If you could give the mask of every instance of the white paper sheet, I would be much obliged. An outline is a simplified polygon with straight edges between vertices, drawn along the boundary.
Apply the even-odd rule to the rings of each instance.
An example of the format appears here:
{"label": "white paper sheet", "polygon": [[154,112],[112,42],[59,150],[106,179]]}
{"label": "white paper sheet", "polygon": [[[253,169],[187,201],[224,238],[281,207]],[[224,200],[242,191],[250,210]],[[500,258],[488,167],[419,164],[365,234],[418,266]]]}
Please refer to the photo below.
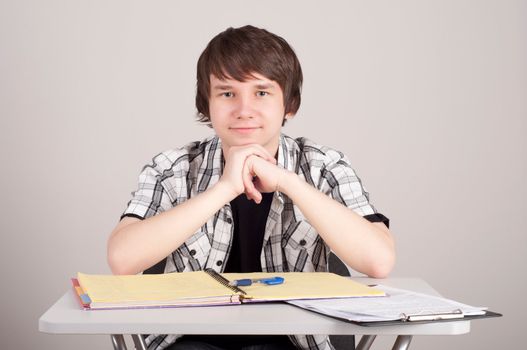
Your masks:
{"label": "white paper sheet", "polygon": [[465,315],[481,315],[485,313],[486,308],[482,307],[474,307],[451,300],[443,298],[385,286],[379,285],[375,287],[387,293],[386,297],[347,298],[335,299],[309,300],[300,300],[288,301],[288,303],[310,310],[352,321],[363,322],[385,321],[400,320],[410,315],[449,314],[461,311]]}

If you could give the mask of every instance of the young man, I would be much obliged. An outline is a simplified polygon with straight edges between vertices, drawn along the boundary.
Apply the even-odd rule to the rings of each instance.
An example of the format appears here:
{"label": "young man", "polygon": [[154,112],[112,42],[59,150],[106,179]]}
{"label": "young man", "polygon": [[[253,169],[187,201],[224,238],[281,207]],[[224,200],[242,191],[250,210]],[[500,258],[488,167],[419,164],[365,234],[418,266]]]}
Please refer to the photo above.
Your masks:
{"label": "young man", "polygon": [[[331,250],[352,269],[374,277],[384,277],[391,271],[395,261],[394,243],[387,226],[387,219],[370,205],[368,196],[346,158],[341,153],[303,138],[293,139],[280,133],[285,121],[292,118],[299,108],[302,73],[297,57],[285,40],[263,29],[247,26],[236,29],[230,28],[214,37],[199,58],[197,70],[197,89],[196,104],[201,121],[211,125],[216,135],[201,141],[159,154],[141,173],[138,188],[108,242],[108,261],[115,274],[136,274],[166,258],[165,272],[180,272],[212,268],[218,272],[291,271],[326,271],[328,254]],[[296,336],[240,337],[152,335],[147,338],[149,348],[192,349],[331,349],[327,336]]]}

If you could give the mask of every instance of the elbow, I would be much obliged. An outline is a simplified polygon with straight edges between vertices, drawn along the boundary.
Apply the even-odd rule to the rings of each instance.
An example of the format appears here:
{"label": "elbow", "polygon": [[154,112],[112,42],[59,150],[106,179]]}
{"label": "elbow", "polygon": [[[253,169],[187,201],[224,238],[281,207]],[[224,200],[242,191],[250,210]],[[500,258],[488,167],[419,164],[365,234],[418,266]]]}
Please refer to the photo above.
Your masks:
{"label": "elbow", "polygon": [[369,277],[382,279],[383,278],[387,278],[393,269],[395,265],[395,261],[396,259],[394,250],[391,251],[384,254],[382,259],[377,259],[371,266],[367,274]]}
{"label": "elbow", "polygon": [[133,274],[128,265],[126,257],[119,249],[113,246],[111,240],[108,242],[107,253],[107,262],[111,270],[114,275],[122,275]]}
{"label": "elbow", "polygon": [[128,274],[125,267],[124,267],[120,264],[112,257],[108,257],[108,264],[111,270],[112,274],[117,275],[124,275]]}
{"label": "elbow", "polygon": [[395,266],[396,258],[395,242],[388,229],[383,228],[383,233],[386,234],[384,244],[380,245],[376,250],[375,254],[373,254],[371,263],[369,264],[370,268],[366,275],[375,278],[387,278]]}
{"label": "elbow", "polygon": [[111,233],[107,241],[107,262],[113,274],[118,275],[129,275],[136,274],[142,271],[141,267],[140,256],[136,247],[140,245],[132,239],[134,235],[131,236],[129,231],[139,219],[131,218],[124,218]]}
{"label": "elbow", "polygon": [[368,274],[369,277],[380,279],[387,278],[392,270],[393,269],[393,265],[387,265],[389,264],[383,265],[379,264],[375,266],[374,266]]}

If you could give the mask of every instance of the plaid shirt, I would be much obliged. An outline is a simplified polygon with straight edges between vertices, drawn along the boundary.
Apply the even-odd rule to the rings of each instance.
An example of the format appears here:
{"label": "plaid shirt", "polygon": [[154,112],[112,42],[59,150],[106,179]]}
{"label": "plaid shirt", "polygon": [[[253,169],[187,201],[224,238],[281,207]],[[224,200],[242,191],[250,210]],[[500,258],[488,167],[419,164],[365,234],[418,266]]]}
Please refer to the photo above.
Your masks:
{"label": "plaid shirt", "polygon": [[[123,215],[144,219],[168,210],[206,190],[218,182],[222,174],[223,162],[221,143],[219,137],[211,137],[199,142],[193,142],[179,149],[169,150],[154,157],[152,164],[145,166],[139,177],[139,186]],[[327,263],[330,249],[289,198],[284,194],[276,192],[273,198],[266,225],[261,257],[262,270],[270,272],[305,271],[327,271]],[[316,144],[305,138],[294,139],[281,134],[278,153],[278,165],[301,176],[305,181],[362,216],[377,213],[369,202],[368,195],[346,157],[338,151]],[[165,273],[201,270],[209,268],[222,272],[230,252],[233,234],[233,217],[230,204],[226,202],[206,223],[167,258]],[[325,350],[333,348],[326,335],[290,336],[291,341],[300,349]],[[150,335],[147,339],[148,348],[159,350],[173,343],[180,335]]]}

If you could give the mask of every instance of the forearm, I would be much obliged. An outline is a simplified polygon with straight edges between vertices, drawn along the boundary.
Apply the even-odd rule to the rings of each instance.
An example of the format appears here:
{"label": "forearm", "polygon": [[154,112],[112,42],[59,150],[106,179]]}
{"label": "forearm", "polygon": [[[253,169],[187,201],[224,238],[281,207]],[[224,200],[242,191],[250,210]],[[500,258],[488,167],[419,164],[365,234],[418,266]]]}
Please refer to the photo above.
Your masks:
{"label": "forearm", "polygon": [[134,222],[123,227],[117,227],[112,233],[108,242],[108,261],[113,272],[117,274],[136,274],[150,267],[167,256],[180,246],[226,203],[230,201],[234,195],[231,190],[220,182],[206,191],[161,214],[142,220]]}
{"label": "forearm", "polygon": [[386,277],[393,267],[395,259],[394,242],[388,229],[383,229],[376,225],[371,223],[354,212],[308,184],[296,174],[287,171],[282,177],[280,183],[280,191],[284,192],[302,212],[305,217],[337,256],[353,269],[373,277]]}

